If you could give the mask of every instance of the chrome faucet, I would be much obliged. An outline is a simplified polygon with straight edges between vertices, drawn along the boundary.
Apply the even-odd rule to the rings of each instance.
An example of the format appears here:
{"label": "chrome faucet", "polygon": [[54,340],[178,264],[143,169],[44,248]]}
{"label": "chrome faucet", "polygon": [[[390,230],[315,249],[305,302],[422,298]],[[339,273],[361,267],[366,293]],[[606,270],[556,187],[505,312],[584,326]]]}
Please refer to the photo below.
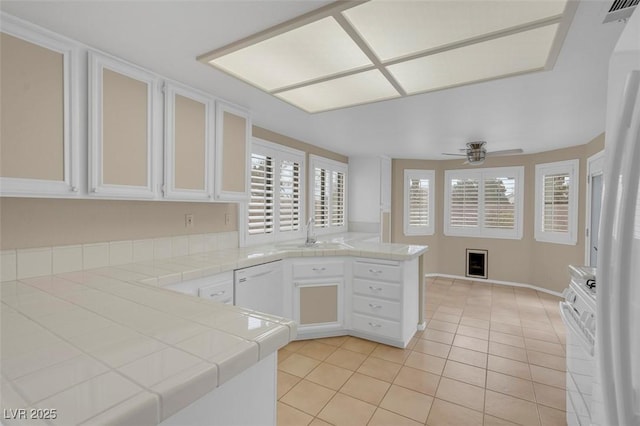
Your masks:
{"label": "chrome faucet", "polygon": [[314,230],[315,220],[313,217],[309,218],[309,219],[307,223],[306,238],[305,245],[310,246],[315,244],[317,240],[315,236]]}

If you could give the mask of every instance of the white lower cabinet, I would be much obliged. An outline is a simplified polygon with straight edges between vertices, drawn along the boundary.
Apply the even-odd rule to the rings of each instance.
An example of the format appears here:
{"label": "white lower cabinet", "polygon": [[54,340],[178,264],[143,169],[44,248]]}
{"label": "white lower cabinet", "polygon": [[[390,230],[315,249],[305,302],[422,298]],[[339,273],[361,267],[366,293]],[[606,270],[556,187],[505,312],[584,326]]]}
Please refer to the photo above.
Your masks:
{"label": "white lower cabinet", "polygon": [[399,347],[406,347],[417,330],[419,306],[418,287],[418,260],[396,261],[361,258],[304,258],[287,260],[284,273],[285,295],[285,315],[294,319],[298,324],[298,338],[303,339],[344,335],[352,335]]}
{"label": "white lower cabinet", "polygon": [[416,332],[418,319],[418,266],[416,260],[402,262],[360,258],[354,260],[353,271],[352,302],[352,316],[351,320],[352,334],[391,345],[405,347]]}
{"label": "white lower cabinet", "polygon": [[289,295],[291,310],[289,314],[298,323],[298,335],[304,338],[323,337],[334,335],[345,334],[344,315],[345,260],[335,258],[330,260],[314,258],[310,260],[304,259],[293,259],[288,264],[285,282],[291,282]]}

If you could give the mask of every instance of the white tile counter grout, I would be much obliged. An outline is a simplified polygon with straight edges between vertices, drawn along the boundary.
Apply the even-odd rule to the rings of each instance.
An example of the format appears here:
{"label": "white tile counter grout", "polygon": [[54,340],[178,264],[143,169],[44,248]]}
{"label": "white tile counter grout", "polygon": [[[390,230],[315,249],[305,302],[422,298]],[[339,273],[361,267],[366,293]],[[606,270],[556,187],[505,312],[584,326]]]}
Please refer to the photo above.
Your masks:
{"label": "white tile counter grout", "polygon": [[[296,336],[296,324],[292,321],[181,294],[156,287],[288,257],[345,255],[397,260],[414,258],[425,252],[427,247],[353,241],[344,237],[335,239],[331,249],[269,246],[238,248],[236,234],[222,237],[198,236],[36,249],[2,251],[3,281],[0,288],[2,337],[2,409],[58,408],[58,419],[48,421],[54,424],[75,424],[111,421],[157,424],[279,349]],[[92,270],[51,273],[77,268],[79,258],[83,268],[94,266]],[[179,256],[164,257],[170,252]],[[106,255],[111,266],[105,266]],[[218,250],[210,251],[213,244]]]}

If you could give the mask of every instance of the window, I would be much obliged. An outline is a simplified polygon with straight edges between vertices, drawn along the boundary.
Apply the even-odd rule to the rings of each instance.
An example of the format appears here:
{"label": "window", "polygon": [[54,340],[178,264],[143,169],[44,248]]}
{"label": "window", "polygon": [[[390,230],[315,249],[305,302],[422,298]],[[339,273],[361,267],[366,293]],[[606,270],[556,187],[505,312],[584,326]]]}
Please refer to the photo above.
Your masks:
{"label": "window", "polygon": [[304,153],[264,141],[254,140],[252,145],[251,162],[251,195],[247,210],[247,231],[246,240],[250,243],[258,243],[302,236],[303,227],[303,205],[302,197]]}
{"label": "window", "polygon": [[541,164],[536,165],[535,172],[536,209],[535,220],[535,239],[538,241],[572,245],[577,244],[577,214],[578,174],[579,160],[569,160],[560,162]]}
{"label": "window", "polygon": [[346,198],[347,164],[342,163],[316,156],[310,154],[310,165],[311,181],[310,185],[311,199],[310,203],[311,215],[315,221],[315,230],[320,233],[325,232],[341,232],[347,230]]}
{"label": "window", "polygon": [[464,170],[445,170],[445,235],[458,236],[517,239],[522,238],[523,204],[523,189],[524,167],[506,167],[502,168]]}
{"label": "window", "polygon": [[406,169],[404,172],[404,235],[432,235],[434,232],[434,189],[435,173],[431,170],[414,170]]}

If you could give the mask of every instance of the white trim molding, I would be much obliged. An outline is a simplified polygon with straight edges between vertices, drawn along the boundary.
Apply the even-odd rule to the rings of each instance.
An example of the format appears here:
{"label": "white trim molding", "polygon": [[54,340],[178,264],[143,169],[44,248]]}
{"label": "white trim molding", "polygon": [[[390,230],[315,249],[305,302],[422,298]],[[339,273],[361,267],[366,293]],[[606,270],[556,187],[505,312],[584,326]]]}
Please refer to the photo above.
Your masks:
{"label": "white trim molding", "polygon": [[[550,163],[536,164],[535,169],[535,226],[534,235],[536,241],[560,244],[573,245],[577,244],[577,235],[578,217],[577,210],[579,182],[579,160],[576,159]],[[566,231],[556,231],[543,229],[544,225],[545,193],[545,176],[558,175],[568,177],[568,195],[567,218],[568,222]]]}
{"label": "white trim molding", "polygon": [[[214,189],[215,199],[221,201],[247,201],[249,198],[250,178],[252,126],[251,115],[248,110],[237,106],[222,100],[216,100],[215,105],[216,122],[215,129],[215,152],[214,157],[215,166]],[[241,117],[245,119],[245,186],[243,192],[225,191],[223,188],[223,174],[225,163],[223,142],[224,128],[224,113],[226,112]],[[234,166],[227,163],[226,166]]]}
{"label": "white trim molding", "polygon": [[562,297],[562,293],[526,283],[522,283],[489,279],[476,280],[470,277],[466,277],[455,275],[435,273],[429,273],[424,275],[424,278],[435,278],[440,277],[453,279],[458,280],[472,281],[476,283],[483,284],[495,284],[523,288],[527,288],[549,294],[555,296]]}
{"label": "white trim molding", "polygon": [[61,54],[63,59],[63,162],[63,181],[56,181],[37,179],[0,177],[0,196],[53,197],[76,198],[79,194],[79,176],[80,170],[79,139],[80,135],[79,124],[80,93],[79,82],[81,72],[79,66],[79,46],[71,40],[42,28],[4,13],[0,13],[0,25],[2,32]]}
{"label": "white trim molding", "polygon": [[[213,197],[213,174],[214,130],[214,118],[215,103],[214,98],[207,94],[195,90],[181,84],[167,81],[164,86],[165,115],[164,120],[164,175],[163,194],[165,198],[170,199],[197,201],[210,201]],[[175,133],[175,100],[176,94],[204,105],[205,111],[205,154],[202,165],[204,169],[204,189],[191,189],[177,188],[175,184],[175,163],[176,159],[175,150],[176,146]]]}
{"label": "white trim molding", "polygon": [[[403,190],[404,188],[403,211],[403,228],[405,236],[433,235],[435,228],[435,170],[404,169]],[[423,180],[427,182],[427,202],[426,211],[427,223],[411,225],[410,209],[411,205],[410,201],[410,181],[419,180],[422,184]]]}
{"label": "white trim molding", "polygon": [[315,193],[315,168],[320,168],[332,173],[335,172],[343,174],[343,223],[339,226],[335,226],[331,224],[334,208],[332,193],[331,183],[328,181],[325,190],[328,205],[327,218],[327,226],[322,226],[316,222],[314,228],[316,233],[321,234],[346,232],[348,228],[348,164],[322,157],[310,154],[308,172],[309,179],[307,196],[309,208],[309,218],[315,217],[315,207],[314,203]]}
{"label": "white trim molding", "polygon": [[[524,175],[524,166],[514,166],[512,167],[505,167],[474,169],[445,170],[444,189],[444,235],[449,236],[476,237],[483,238],[522,239],[523,235]],[[514,180],[511,194],[505,192],[506,198],[513,197],[513,227],[487,226],[485,222],[487,215],[485,200],[486,192],[484,188],[488,179],[508,178]],[[465,223],[455,226],[451,224],[452,198],[452,184],[453,179],[476,182],[478,189],[476,194],[470,194],[471,200],[474,196],[477,201],[477,210],[468,212],[463,210],[461,214],[462,220],[472,219],[471,223]],[[467,197],[466,190],[463,196]],[[491,212],[496,213],[495,209]]]}
{"label": "white trim molding", "polygon": [[[156,138],[157,116],[156,111],[158,99],[159,78],[150,72],[136,66],[112,57],[89,50],[88,55],[89,87],[88,96],[89,128],[89,183],[88,192],[90,196],[141,199],[151,199],[157,195],[155,184],[154,161],[154,142]],[[108,184],[103,181],[103,116],[102,112],[103,104],[103,69],[107,69],[147,84],[147,148],[147,185],[137,186]]]}

